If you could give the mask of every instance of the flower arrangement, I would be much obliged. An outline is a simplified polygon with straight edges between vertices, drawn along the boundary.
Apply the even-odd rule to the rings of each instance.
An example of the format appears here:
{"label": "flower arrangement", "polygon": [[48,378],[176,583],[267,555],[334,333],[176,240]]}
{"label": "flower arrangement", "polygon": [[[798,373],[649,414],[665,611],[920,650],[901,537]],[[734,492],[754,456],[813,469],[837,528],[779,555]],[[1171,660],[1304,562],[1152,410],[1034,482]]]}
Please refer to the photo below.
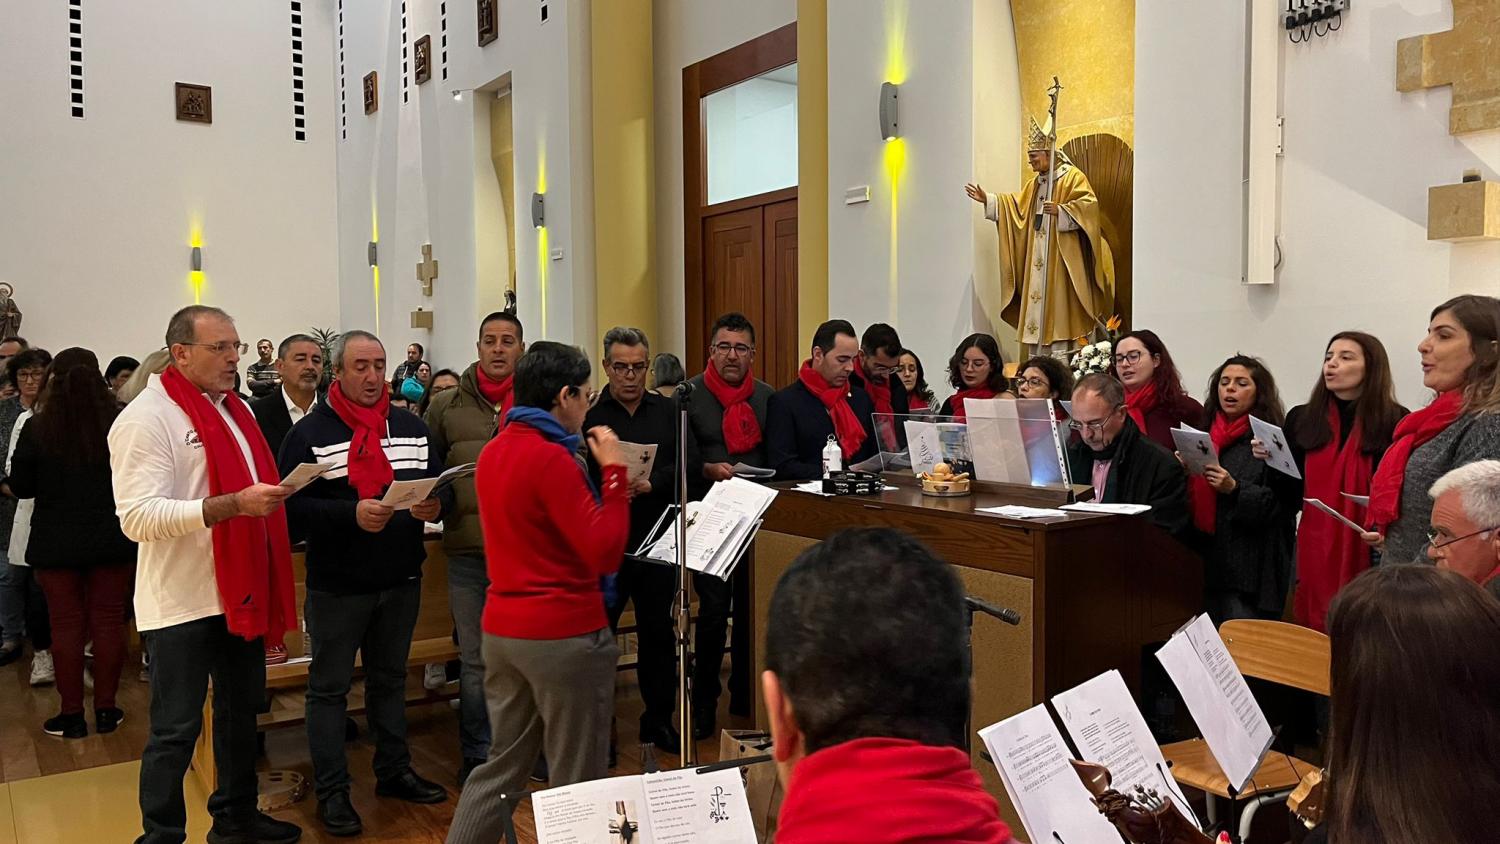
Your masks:
{"label": "flower arrangement", "polygon": [[[1080,379],[1087,375],[1108,371],[1112,362],[1114,343],[1117,339],[1124,320],[1118,315],[1113,315],[1102,326],[1105,337],[1097,342],[1082,346],[1070,359],[1070,366],[1076,379]],[[1076,338],[1075,342],[1082,343],[1089,338],[1085,336]]]}

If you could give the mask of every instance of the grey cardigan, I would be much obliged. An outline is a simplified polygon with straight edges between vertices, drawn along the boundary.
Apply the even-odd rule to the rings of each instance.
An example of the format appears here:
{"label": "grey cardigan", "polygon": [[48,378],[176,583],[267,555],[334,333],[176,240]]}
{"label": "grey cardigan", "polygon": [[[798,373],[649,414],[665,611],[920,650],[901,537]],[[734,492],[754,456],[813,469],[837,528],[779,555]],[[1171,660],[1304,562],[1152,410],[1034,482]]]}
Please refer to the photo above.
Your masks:
{"label": "grey cardigan", "polygon": [[1406,466],[1400,500],[1400,516],[1387,527],[1381,563],[1426,563],[1425,548],[1433,502],[1428,493],[1433,484],[1450,470],[1483,459],[1500,459],[1500,414],[1468,414],[1461,416],[1434,438],[1413,451]]}

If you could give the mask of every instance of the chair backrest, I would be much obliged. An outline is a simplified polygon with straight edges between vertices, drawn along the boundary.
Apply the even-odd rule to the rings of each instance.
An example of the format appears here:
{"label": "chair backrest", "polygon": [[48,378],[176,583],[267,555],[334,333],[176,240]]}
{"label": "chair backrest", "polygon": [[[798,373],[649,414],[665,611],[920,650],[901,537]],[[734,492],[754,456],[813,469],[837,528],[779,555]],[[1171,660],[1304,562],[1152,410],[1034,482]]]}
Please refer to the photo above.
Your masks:
{"label": "chair backrest", "polygon": [[1220,628],[1219,632],[1242,674],[1326,696],[1330,694],[1331,647],[1328,636],[1313,629],[1278,621],[1240,619],[1227,621]]}

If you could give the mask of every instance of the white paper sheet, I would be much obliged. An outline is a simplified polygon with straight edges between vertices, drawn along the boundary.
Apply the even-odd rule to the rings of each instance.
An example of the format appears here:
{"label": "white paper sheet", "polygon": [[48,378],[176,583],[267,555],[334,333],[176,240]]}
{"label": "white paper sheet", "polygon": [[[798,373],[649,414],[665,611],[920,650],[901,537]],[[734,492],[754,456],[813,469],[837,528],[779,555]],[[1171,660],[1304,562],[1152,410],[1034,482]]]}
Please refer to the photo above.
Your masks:
{"label": "white paper sheet", "polygon": [[639,444],[625,441],[621,441],[619,445],[627,468],[629,483],[633,484],[649,480],[657,453],[658,446],[654,444]]}
{"label": "white paper sheet", "polygon": [[1340,494],[1345,498],[1363,507],[1368,507],[1370,503],[1370,495],[1357,495],[1345,492]]}
{"label": "white paper sheet", "polygon": [[297,466],[280,481],[280,485],[293,487],[294,491],[299,491],[313,481],[333,468],[332,464],[312,463],[302,463]]}
{"label": "white paper sheet", "polygon": [[1070,764],[1070,753],[1044,705],[1039,705],[978,732],[995,762],[1012,802],[1016,806],[1031,841],[1050,844],[1060,839],[1068,844],[1120,844],[1119,833],[1096,809],[1085,786]]}
{"label": "white paper sheet", "polygon": [[1268,453],[1268,458],[1265,462],[1272,468],[1298,479],[1302,477],[1291,452],[1286,435],[1280,427],[1257,418],[1252,415],[1250,421],[1254,438],[1259,440]]}
{"label": "white paper sheet", "polygon": [[1348,518],[1343,514],[1319,499],[1313,498],[1304,498],[1304,501],[1318,510],[1330,516],[1346,526],[1361,534],[1365,532],[1364,527],[1356,523]]}
{"label": "white paper sheet", "polygon": [[1066,511],[1105,514],[1128,515],[1137,515],[1151,510],[1151,505],[1120,503],[1102,503],[1089,501],[1063,505],[1059,509]]}
{"label": "white paper sheet", "polygon": [[622,827],[629,825],[631,842],[650,842],[654,839],[642,778],[637,776],[598,780],[535,792],[532,797],[538,844],[623,844],[625,836],[621,834]]}
{"label": "white paper sheet", "polygon": [[458,480],[475,475],[477,463],[469,463],[448,468],[438,476],[437,481],[432,492],[434,494]]}
{"label": "white paper sheet", "polygon": [[743,463],[738,463],[733,466],[731,470],[735,476],[744,478],[761,479],[765,479],[774,477],[776,473],[774,469],[758,467]]}
{"label": "white paper sheet", "polygon": [[437,477],[409,480],[397,480],[392,483],[382,498],[380,503],[399,511],[408,509],[431,496],[437,482]]}
{"label": "white paper sheet", "polygon": [[908,454],[914,474],[930,473],[935,465],[941,461],[941,444],[937,424],[909,419],[903,422],[908,445]]}
{"label": "white paper sheet", "polygon": [[964,403],[975,476],[977,480],[1030,484],[1031,476],[1016,400],[1010,399],[965,399]]}
{"label": "white paper sheet", "polygon": [[1184,425],[1170,431],[1175,445],[1190,474],[1201,476],[1209,465],[1218,465],[1218,456],[1209,434]]}
{"label": "white paper sheet", "polygon": [[1053,697],[1053,706],[1082,758],[1109,768],[1114,789],[1127,794],[1137,785],[1167,797],[1189,818],[1197,819],[1180,787],[1168,772],[1166,761],[1119,672],[1114,669]]}
{"label": "white paper sheet", "polygon": [[755,844],[756,836],[743,783],[737,768],[700,775],[691,770],[677,770],[642,776],[651,823],[653,844]]}
{"label": "white paper sheet", "polygon": [[1229,780],[1237,790],[1242,790],[1254,774],[1273,739],[1272,730],[1242,675],[1208,616],[1203,613],[1179,631],[1157,652],[1157,657],[1181,694],[1212,754]]}
{"label": "white paper sheet", "polygon": [[1019,505],[1001,505],[989,507],[976,508],[976,512],[982,512],[1011,518],[1037,520],[1042,519],[1067,519],[1067,513],[1060,509],[1036,508]]}

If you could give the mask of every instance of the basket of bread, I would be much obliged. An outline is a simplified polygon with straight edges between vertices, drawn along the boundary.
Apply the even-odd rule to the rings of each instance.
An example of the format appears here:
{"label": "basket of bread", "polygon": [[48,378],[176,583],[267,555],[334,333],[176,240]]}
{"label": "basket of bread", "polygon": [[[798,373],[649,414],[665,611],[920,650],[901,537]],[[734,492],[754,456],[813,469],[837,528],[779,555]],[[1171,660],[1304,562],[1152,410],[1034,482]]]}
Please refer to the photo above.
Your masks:
{"label": "basket of bread", "polygon": [[937,463],[930,472],[923,472],[918,475],[923,494],[931,496],[942,497],[964,496],[970,494],[971,479],[969,473],[954,473],[948,463]]}

